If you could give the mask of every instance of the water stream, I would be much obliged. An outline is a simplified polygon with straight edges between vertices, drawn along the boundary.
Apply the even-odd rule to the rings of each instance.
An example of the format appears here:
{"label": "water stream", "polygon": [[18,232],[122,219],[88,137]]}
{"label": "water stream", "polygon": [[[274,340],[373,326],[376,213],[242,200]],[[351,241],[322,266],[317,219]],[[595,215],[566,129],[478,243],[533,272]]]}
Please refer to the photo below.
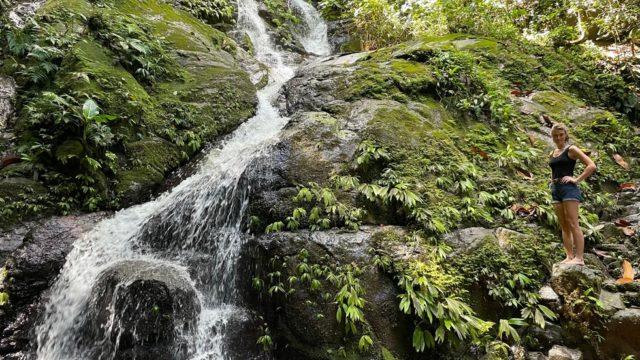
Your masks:
{"label": "water stream", "polygon": [[[87,321],[85,317],[95,283],[104,271],[124,261],[138,261],[173,270],[175,278],[180,278],[194,288],[201,308],[196,330],[191,334],[185,334],[188,341],[190,359],[228,359],[225,348],[225,326],[232,317],[243,317],[243,309],[236,305],[235,266],[242,244],[241,227],[248,201],[249,184],[244,183],[241,176],[249,162],[272,145],[289,118],[281,117],[274,106],[279,90],[294,75],[296,66],[289,54],[276,48],[274,42],[268,35],[265,23],[258,15],[258,7],[255,0],[241,0],[238,4],[238,27],[248,33],[254,45],[256,57],[270,68],[270,80],[267,86],[258,92],[258,105],[256,115],[243,124],[219,147],[207,154],[196,173],[168,192],[149,202],[120,211],[110,218],[103,221],[76,243],[58,279],[52,288],[43,323],[37,327],[37,355],[40,360],[112,359],[114,354],[103,351],[97,355],[91,345],[83,345],[80,325]],[[300,38],[307,51],[320,55],[329,54],[325,25],[314,8],[302,0],[293,0],[308,30]],[[109,338],[120,330],[112,324],[106,324]]]}

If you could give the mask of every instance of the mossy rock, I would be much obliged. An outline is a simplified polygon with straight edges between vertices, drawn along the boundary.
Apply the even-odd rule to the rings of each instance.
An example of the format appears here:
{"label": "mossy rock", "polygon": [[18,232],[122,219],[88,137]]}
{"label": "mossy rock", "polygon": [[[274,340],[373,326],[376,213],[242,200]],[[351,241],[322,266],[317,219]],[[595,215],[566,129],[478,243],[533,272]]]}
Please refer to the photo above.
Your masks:
{"label": "mossy rock", "polygon": [[116,196],[121,200],[123,204],[130,204],[144,200],[152,193],[163,180],[167,172],[175,168],[180,164],[181,158],[180,152],[175,145],[165,140],[158,138],[150,138],[127,144],[127,152],[130,156],[129,167],[118,172],[117,179],[117,184],[115,190]]}
{"label": "mossy rock", "polygon": [[84,147],[79,140],[67,140],[55,149],[55,154],[56,158],[64,163],[70,159],[76,158],[77,159],[81,157],[84,152]]}
{"label": "mossy rock", "polygon": [[28,178],[33,172],[33,168],[32,164],[25,162],[20,162],[18,163],[11,164],[1,169],[0,170],[0,178],[21,177]]}
{"label": "mossy rock", "polygon": [[371,112],[371,119],[367,124],[364,130],[364,137],[372,140],[378,145],[395,152],[416,150],[433,131],[443,113],[447,112],[438,104],[432,103],[430,107],[419,104],[416,105],[418,112],[405,105],[395,102],[381,102],[373,107],[373,103],[362,110]]}
{"label": "mossy rock", "polygon": [[19,177],[9,177],[11,178],[0,179],[0,198],[6,199],[4,201],[9,201],[22,195],[28,195],[34,198],[38,196],[44,195],[47,191],[41,183],[30,179]]}
{"label": "mossy rock", "polygon": [[[121,120],[129,121],[135,124],[145,124],[152,130],[158,130],[166,126],[158,117],[158,107],[143,85],[138,82],[132,74],[114,62],[113,55],[109,50],[104,48],[96,40],[86,40],[77,43],[71,51],[73,58],[71,67],[73,71],[64,74],[58,81],[61,86],[90,94],[100,99],[100,105],[104,114],[117,114]],[[90,80],[88,82],[73,76],[73,73],[86,73]]]}
{"label": "mossy rock", "polygon": [[[37,22],[64,32],[69,43],[62,53],[62,60],[53,80],[45,89],[61,96],[70,95],[79,103],[88,95],[99,104],[101,114],[116,115],[116,119],[107,123],[113,135],[114,143],[107,149],[109,158],[118,158],[118,171],[93,174],[81,166],[64,166],[66,161],[81,157],[87,151],[77,139],[78,128],[58,137],[52,152],[60,161],[48,161],[45,171],[68,173],[72,176],[82,173],[97,180],[96,189],[105,195],[105,204],[125,205],[142,200],[163,180],[165,175],[197,152],[207,143],[231,131],[254,114],[257,103],[256,88],[240,65],[247,53],[237,51],[237,45],[230,37],[187,12],[160,0],[109,0],[104,7],[85,0],[47,0],[34,16]],[[153,41],[153,51],[162,55],[162,64],[157,76],[143,77],[123,60],[117,50],[104,40],[104,31],[115,32],[120,28],[134,29],[120,36],[140,37],[142,42]],[[20,110],[16,127],[19,142],[32,141],[39,133],[38,125],[30,121],[27,104],[47,110],[49,100],[37,92],[45,90],[35,86],[33,92],[37,95],[16,107]],[[114,183],[118,184],[112,192],[103,193]],[[117,204],[112,196],[123,199],[123,204]],[[107,160],[96,157],[104,166]],[[80,204],[87,199],[77,199]],[[137,197],[137,191],[145,195]]]}

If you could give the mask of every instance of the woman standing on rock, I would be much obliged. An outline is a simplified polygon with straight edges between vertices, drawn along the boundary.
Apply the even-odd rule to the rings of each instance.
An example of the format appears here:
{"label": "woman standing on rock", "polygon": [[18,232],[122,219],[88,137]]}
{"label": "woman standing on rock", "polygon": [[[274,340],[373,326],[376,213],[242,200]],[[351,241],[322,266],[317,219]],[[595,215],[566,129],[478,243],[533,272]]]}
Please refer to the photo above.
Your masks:
{"label": "woman standing on rock", "polygon": [[[579,205],[582,200],[582,194],[577,184],[589,177],[596,169],[595,163],[582,151],[576,146],[567,144],[569,138],[567,128],[564,124],[556,123],[552,128],[551,132],[553,140],[557,148],[550,153],[549,164],[552,170],[551,183],[551,191],[555,212],[558,218],[562,231],[563,244],[566,252],[566,259],[561,263],[584,265],[584,236],[579,224],[578,217]],[[577,158],[587,167],[578,177],[574,177],[574,170]]]}

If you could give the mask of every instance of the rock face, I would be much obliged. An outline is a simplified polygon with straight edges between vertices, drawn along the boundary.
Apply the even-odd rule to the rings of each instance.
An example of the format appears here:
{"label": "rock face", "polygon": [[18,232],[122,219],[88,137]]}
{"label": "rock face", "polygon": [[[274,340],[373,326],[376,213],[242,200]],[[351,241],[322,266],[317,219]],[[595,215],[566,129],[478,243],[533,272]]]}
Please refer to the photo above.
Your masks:
{"label": "rock face", "polygon": [[[343,345],[344,329],[335,319],[335,307],[323,305],[323,301],[311,292],[301,289],[285,299],[265,296],[255,304],[262,312],[275,336],[274,341],[278,344],[288,344],[275,349],[276,358],[285,359],[331,359],[335,358],[326,350],[334,351]],[[258,271],[257,276],[264,275],[268,268],[268,260],[277,255],[282,260],[286,255],[294,258],[303,249],[308,252],[310,261],[322,261],[323,265],[352,263],[364,266],[371,260],[367,250],[371,245],[376,234],[381,231],[389,231],[390,228],[363,227],[359,232],[347,232],[335,230],[315,232],[280,233],[262,236],[253,243],[252,256],[246,260]],[[396,298],[398,294],[393,281],[375,269],[369,269],[364,272],[361,282],[365,291],[366,306],[364,312],[374,338],[398,359],[405,359],[411,356],[410,325],[398,309]],[[354,358],[365,359],[381,359],[381,355],[375,351],[357,355],[353,353]],[[254,303],[257,299],[254,290],[247,293]],[[325,291],[333,293],[336,289],[325,288]]]}
{"label": "rock face", "polygon": [[255,159],[248,167],[244,176],[252,186],[249,212],[253,215],[258,215],[265,226],[271,222],[284,218],[292,209],[291,197],[296,193],[295,184],[305,184],[311,181],[320,183],[324,182],[344,164],[352,158],[359,138],[358,129],[362,128],[367,121],[366,117],[356,115],[347,119],[337,119],[324,112],[303,112],[295,115],[285,128],[278,143],[266,154]]}
{"label": "rock face", "polygon": [[7,355],[29,349],[33,340],[31,330],[41,310],[40,305],[44,303],[43,299],[46,295],[46,291],[54,281],[65,262],[66,256],[71,249],[73,242],[94,226],[101,219],[105,217],[105,212],[79,216],[55,217],[40,223],[32,223],[16,229],[3,236],[1,240],[10,242],[15,249],[8,257],[5,264],[6,272],[1,290],[9,294],[9,304],[2,308],[3,315],[0,321],[0,326],[3,330],[0,342],[0,354]]}
{"label": "rock face", "polygon": [[124,261],[114,265],[102,274],[95,285],[87,311],[84,333],[88,344],[102,343],[94,355],[107,354],[114,359],[185,359],[188,355],[188,345],[185,336],[193,336],[196,330],[200,304],[195,292],[186,274],[179,273],[177,269],[157,263],[141,261]]}
{"label": "rock face", "polygon": [[606,328],[604,336],[604,340],[600,347],[603,357],[609,359],[619,358],[624,356],[633,355],[636,357],[640,356],[640,309],[635,308],[631,309],[618,310],[605,325]]}
{"label": "rock face", "polygon": [[327,28],[329,42],[332,48],[332,53],[347,53],[360,51],[361,46],[360,42],[349,34],[348,29],[350,25],[349,20],[337,20],[328,22],[328,30]]}
{"label": "rock face", "polygon": [[0,76],[0,135],[8,124],[10,119],[13,114],[13,102],[16,95],[16,86],[15,82],[12,78]]}
{"label": "rock face", "polygon": [[602,283],[602,275],[590,267],[578,265],[571,265],[556,263],[553,267],[551,278],[551,286],[556,293],[564,297],[572,292],[576,289],[585,287],[593,287],[594,290],[599,291]]}

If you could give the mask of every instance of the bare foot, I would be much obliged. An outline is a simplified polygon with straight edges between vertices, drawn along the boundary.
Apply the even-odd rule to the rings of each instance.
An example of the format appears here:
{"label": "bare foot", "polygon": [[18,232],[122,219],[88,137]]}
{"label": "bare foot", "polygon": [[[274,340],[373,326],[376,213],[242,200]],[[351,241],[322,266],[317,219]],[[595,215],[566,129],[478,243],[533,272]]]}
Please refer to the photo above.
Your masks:
{"label": "bare foot", "polygon": [[582,259],[576,257],[565,263],[567,264],[574,265],[584,265],[584,259]]}
{"label": "bare foot", "polygon": [[567,257],[559,263],[564,264],[565,264],[569,262],[574,258],[572,257]]}

